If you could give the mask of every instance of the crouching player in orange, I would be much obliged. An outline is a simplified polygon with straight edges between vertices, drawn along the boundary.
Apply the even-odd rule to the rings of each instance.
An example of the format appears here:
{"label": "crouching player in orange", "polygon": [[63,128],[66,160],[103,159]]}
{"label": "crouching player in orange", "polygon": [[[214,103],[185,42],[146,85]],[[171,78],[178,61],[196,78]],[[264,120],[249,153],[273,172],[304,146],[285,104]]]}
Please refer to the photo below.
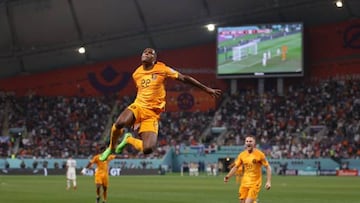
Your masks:
{"label": "crouching player in orange", "polygon": [[235,161],[234,165],[229,172],[224,178],[224,183],[228,182],[231,177],[237,173],[239,173],[239,168],[243,168],[243,175],[241,179],[241,184],[239,190],[239,203],[254,203],[256,200],[262,184],[262,166],[266,167],[266,178],[265,189],[269,190],[271,187],[271,167],[266,159],[265,154],[260,150],[255,148],[255,138],[252,136],[247,136],[245,140],[245,150],[239,154]]}
{"label": "crouching player in orange", "polygon": [[94,164],[98,165],[95,171],[95,175],[96,195],[96,203],[99,203],[101,194],[100,193],[102,187],[103,193],[103,203],[106,203],[107,199],[107,190],[109,182],[109,177],[108,173],[109,169],[108,166],[110,161],[114,159],[115,159],[116,155],[110,155],[106,161],[100,161],[99,156],[100,158],[100,154],[98,154],[93,157],[87,165],[82,171],[83,175],[85,172],[86,168],[91,168],[93,164]]}

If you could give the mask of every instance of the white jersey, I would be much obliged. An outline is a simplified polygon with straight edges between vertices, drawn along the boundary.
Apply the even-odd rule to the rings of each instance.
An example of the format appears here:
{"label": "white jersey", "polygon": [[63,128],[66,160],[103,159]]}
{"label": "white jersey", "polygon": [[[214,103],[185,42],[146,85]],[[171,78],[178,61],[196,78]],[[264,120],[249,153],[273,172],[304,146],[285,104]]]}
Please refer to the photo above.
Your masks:
{"label": "white jersey", "polygon": [[67,179],[76,179],[76,160],[75,160],[71,158],[69,158],[66,163],[67,169]]}

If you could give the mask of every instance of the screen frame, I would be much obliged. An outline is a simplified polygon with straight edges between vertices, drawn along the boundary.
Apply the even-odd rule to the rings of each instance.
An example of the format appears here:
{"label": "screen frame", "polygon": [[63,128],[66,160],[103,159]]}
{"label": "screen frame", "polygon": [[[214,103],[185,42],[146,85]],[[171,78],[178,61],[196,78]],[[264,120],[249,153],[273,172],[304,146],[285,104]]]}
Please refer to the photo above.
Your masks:
{"label": "screen frame", "polygon": [[[216,77],[220,79],[226,79],[247,78],[270,78],[293,77],[303,77],[304,75],[305,70],[304,61],[304,23],[302,22],[282,22],[280,23],[266,23],[250,24],[234,26],[221,26],[217,27],[216,34]],[[301,25],[301,32],[300,30],[301,36],[301,46],[300,61],[301,71],[288,71],[266,72],[256,72],[254,71],[245,73],[241,73],[221,74],[219,72],[219,36],[219,30],[222,29],[228,29],[235,28],[239,29],[247,27],[256,26],[274,26],[277,25]]]}

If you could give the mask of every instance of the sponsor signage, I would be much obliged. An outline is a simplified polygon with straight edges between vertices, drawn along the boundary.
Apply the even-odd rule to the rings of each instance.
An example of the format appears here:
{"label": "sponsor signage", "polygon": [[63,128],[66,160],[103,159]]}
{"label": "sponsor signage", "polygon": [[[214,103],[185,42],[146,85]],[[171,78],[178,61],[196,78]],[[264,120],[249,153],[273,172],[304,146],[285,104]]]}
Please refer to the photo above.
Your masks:
{"label": "sponsor signage", "polygon": [[301,176],[316,176],[317,175],[316,171],[310,171],[302,170],[298,170],[298,175]]}
{"label": "sponsor signage", "polygon": [[320,170],[320,175],[323,176],[336,176],[337,173],[336,170]]}
{"label": "sponsor signage", "polygon": [[285,171],[285,175],[292,175],[296,176],[297,174],[297,170],[295,169],[289,169]]}
{"label": "sponsor signage", "polygon": [[358,170],[337,170],[336,173],[337,176],[358,176]]}
{"label": "sponsor signage", "polygon": [[[159,170],[157,169],[128,169],[114,168],[110,168],[109,173],[110,176],[131,175],[155,175],[160,174]],[[44,170],[42,169],[32,170],[34,169],[4,169],[0,170],[0,175],[45,175]],[[47,171],[46,175],[66,175],[66,169],[47,169]],[[96,173],[94,169],[86,169],[84,175],[88,176],[92,176]],[[81,175],[80,171],[82,170],[78,169],[77,170],[77,174]]]}

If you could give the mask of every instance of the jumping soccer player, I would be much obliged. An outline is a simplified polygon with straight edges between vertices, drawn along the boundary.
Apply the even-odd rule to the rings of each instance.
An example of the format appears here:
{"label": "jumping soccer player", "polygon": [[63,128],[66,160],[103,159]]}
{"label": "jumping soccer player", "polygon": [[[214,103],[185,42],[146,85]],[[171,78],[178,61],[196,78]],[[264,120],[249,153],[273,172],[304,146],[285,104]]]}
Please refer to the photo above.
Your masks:
{"label": "jumping soccer player", "polygon": [[[157,55],[154,49],[150,48],[146,48],[143,52],[141,58],[142,65],[139,66],[135,71],[132,76],[135,82],[138,92],[135,101],[131,104],[121,113],[112,127],[110,137],[110,143],[107,149],[101,155],[100,160],[106,160],[109,155],[114,152],[121,153],[126,144],[131,144],[136,149],[146,154],[152,153],[156,145],[158,132],[158,124],[161,112],[165,111],[165,98],[166,92],[164,83],[166,78],[176,79],[184,83],[189,84],[202,90],[216,98],[221,95],[221,90],[208,87],[198,81],[190,76],[182,74],[163,63],[157,61]],[[138,133],[141,139],[134,138],[131,133],[125,133],[120,144],[116,146],[119,138],[124,132],[124,128],[133,126],[134,125],[139,125]]]}

